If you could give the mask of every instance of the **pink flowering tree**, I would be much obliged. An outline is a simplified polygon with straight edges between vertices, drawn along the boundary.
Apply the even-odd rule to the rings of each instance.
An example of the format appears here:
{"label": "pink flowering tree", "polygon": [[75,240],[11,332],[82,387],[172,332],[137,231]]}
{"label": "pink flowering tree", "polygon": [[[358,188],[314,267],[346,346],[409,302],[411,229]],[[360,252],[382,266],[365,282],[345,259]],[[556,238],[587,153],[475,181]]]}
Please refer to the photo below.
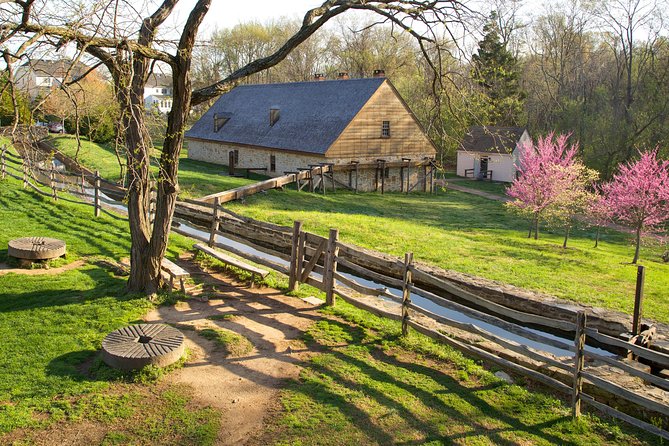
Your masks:
{"label": "pink flowering tree", "polygon": [[638,262],[642,235],[663,230],[662,225],[669,220],[669,161],[657,159],[657,149],[640,153],[639,160],[626,163],[621,165],[611,181],[601,187],[613,217],[619,223],[632,229],[636,236],[636,246],[633,264]]}
{"label": "pink flowering tree", "polygon": [[613,218],[612,211],[600,188],[596,187],[592,197],[585,210],[584,216],[586,222],[596,228],[596,238],[594,248],[597,248],[600,239],[601,229],[605,227],[611,223]]}
{"label": "pink flowering tree", "polygon": [[597,180],[599,175],[597,171],[587,168],[579,159],[574,159],[568,166],[563,168],[563,172],[561,180],[564,186],[562,190],[558,192],[554,202],[551,206],[549,214],[553,221],[564,230],[563,248],[566,249],[571,230],[577,221],[582,219],[582,217],[588,210],[596,198],[596,194],[593,190],[593,183]]}
{"label": "pink flowering tree", "polygon": [[536,144],[528,143],[521,147],[522,156],[516,167],[520,175],[507,189],[506,194],[513,199],[506,204],[509,208],[530,220],[528,239],[534,233],[534,238],[538,239],[539,224],[542,219],[554,219],[558,204],[563,197],[563,192],[569,188],[573,182],[575,157],[577,150],[576,146],[567,144],[568,135],[556,135],[552,133],[538,140]]}

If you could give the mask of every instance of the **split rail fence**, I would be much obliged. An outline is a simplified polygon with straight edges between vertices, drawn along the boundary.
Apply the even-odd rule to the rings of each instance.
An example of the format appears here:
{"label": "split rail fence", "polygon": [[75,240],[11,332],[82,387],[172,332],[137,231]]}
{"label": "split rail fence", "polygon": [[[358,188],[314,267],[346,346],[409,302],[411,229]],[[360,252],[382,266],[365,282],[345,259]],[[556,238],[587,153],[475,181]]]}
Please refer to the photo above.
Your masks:
{"label": "split rail fence", "polygon": [[[571,397],[573,417],[580,416],[582,402],[608,415],[669,440],[669,433],[664,429],[669,421],[669,406],[662,401],[637,393],[598,375],[595,367],[584,364],[597,361],[664,391],[669,391],[669,380],[646,372],[623,360],[586,349],[586,340],[595,341],[601,349],[630,353],[641,360],[653,363],[659,369],[669,369],[669,355],[607,335],[587,326],[585,312],[577,312],[573,321],[559,320],[512,309],[488,300],[430,273],[428,269],[414,262],[413,255],[409,252],[402,259],[340,242],[338,230],[331,229],[328,237],[306,232],[301,222],[295,222],[292,228],[259,221],[239,215],[220,206],[219,197],[213,197],[214,204],[198,200],[177,201],[173,230],[289,276],[289,288],[294,291],[302,282],[325,292],[327,305],[334,305],[338,297],[354,306],[382,317],[400,321],[404,334],[410,328],[461,351],[537,381]],[[0,154],[0,174],[23,181],[23,185],[55,200],[75,201],[57,193],[63,191],[85,200],[91,198],[89,185],[93,186],[93,203],[96,217],[102,211],[121,218],[103,209],[103,204],[118,206],[122,203],[104,198],[101,194],[118,193],[119,188],[95,175],[76,175],[30,165],[27,161],[3,148]],[[463,323],[424,308],[412,302],[412,295],[424,298],[444,309],[455,311],[526,339],[569,352],[571,356],[561,358],[486,330],[472,323]],[[622,400],[660,416],[659,427],[595,399],[594,395],[618,402]],[[443,333],[434,322],[443,326],[465,331],[487,341],[490,345]],[[573,343],[541,333],[572,333]],[[181,228],[181,223],[201,230],[202,236]],[[370,281],[380,286],[371,286],[363,281]],[[37,184],[47,188],[49,192],[40,189]],[[387,304],[395,303],[394,311]]]}

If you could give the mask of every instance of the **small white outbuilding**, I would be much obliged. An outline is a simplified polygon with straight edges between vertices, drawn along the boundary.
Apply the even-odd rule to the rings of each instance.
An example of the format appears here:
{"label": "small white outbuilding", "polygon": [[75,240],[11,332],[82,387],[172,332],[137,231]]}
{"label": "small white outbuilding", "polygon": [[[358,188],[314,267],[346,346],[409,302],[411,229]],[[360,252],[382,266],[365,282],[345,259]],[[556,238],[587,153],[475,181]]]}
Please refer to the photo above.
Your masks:
{"label": "small white outbuilding", "polygon": [[457,153],[457,168],[456,172],[458,176],[504,182],[512,182],[516,177],[516,166],[521,158],[523,149],[526,143],[532,142],[526,128],[516,127],[475,126],[470,128],[465,136]]}

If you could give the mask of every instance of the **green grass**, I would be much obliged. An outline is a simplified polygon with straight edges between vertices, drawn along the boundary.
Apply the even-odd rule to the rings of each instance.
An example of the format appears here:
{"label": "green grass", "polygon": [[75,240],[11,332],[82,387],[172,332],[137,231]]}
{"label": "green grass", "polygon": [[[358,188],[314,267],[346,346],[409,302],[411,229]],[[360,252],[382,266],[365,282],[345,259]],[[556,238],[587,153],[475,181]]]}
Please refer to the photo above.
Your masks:
{"label": "green grass", "polygon": [[[598,249],[593,248],[594,231],[575,231],[567,249],[562,249],[562,234],[541,233],[538,241],[526,238],[528,224],[508,212],[501,203],[455,191],[440,192],[436,195],[414,194],[408,196],[399,194],[353,194],[346,192],[329,193],[325,196],[291,191],[272,191],[247,198],[245,204],[229,203],[230,209],[247,216],[288,226],[295,220],[303,220],[306,230],[327,236],[328,228],[338,228],[343,241],[402,257],[405,252],[413,252],[417,261],[506,283],[587,304],[610,308],[632,314],[637,267],[630,264],[635,249],[626,235],[613,231],[606,232]],[[644,315],[658,321],[669,322],[669,264],[660,261],[660,247],[642,248],[642,262],[647,268]]]}
{"label": "green grass", "polygon": [[[407,196],[399,194],[353,194],[345,192],[329,193],[325,196],[291,191],[272,191],[247,198],[246,204],[230,203],[229,208],[251,217],[289,226],[296,220],[303,220],[307,230],[325,235],[330,227],[339,228],[341,240],[399,256],[411,250],[419,261],[553,295],[570,300],[632,313],[636,270],[630,263],[634,249],[628,236],[612,231],[606,232],[598,249],[593,248],[594,230],[576,230],[566,250],[561,248],[562,234],[552,234],[544,231],[538,241],[526,239],[527,223],[506,211],[502,204],[468,194],[448,190],[435,196],[414,194]],[[659,257],[663,250],[659,247],[642,248],[642,262],[647,268],[644,315],[660,322],[669,322],[669,307],[667,303],[669,287],[669,264],[662,262]],[[202,196],[225,187],[236,187],[241,180],[219,175],[226,167],[182,160],[180,183],[192,196]],[[481,181],[462,181],[457,184],[501,194],[506,185]],[[97,149],[98,155],[103,158],[103,149]]]}
{"label": "green grass", "polygon": [[[180,194],[181,198],[199,197],[252,183],[266,177],[252,174],[249,179],[228,176],[228,167],[210,163],[192,160],[187,158],[187,149],[182,151],[179,163],[179,176]],[[120,169],[112,145],[100,145],[83,140],[78,160],[84,165],[90,168],[99,170],[102,177],[113,181],[119,180]],[[58,149],[67,155],[73,157],[76,151],[76,140],[71,135],[54,136],[54,143]],[[152,171],[156,172],[158,168],[154,167]]]}
{"label": "green grass", "polygon": [[[452,184],[482,191],[502,196],[504,196],[509,183],[493,182],[486,181],[468,180],[463,179],[461,180],[452,181]],[[446,180],[447,182],[450,180]]]}
{"label": "green grass", "polygon": [[340,302],[336,307],[323,311],[331,317],[317,321],[308,332],[306,338],[308,344],[319,351],[309,362],[299,377],[281,394],[282,414],[269,423],[265,442],[279,445],[406,444],[422,444],[437,445],[458,444],[477,445],[506,444],[631,445],[653,443],[656,439],[635,433],[625,425],[600,421],[596,416],[586,415],[575,422],[571,419],[569,406],[548,394],[529,390],[521,385],[509,385],[494,377],[491,372],[449,348],[413,332],[406,338],[400,337],[399,323],[379,318]]}
{"label": "green grass", "polygon": [[230,330],[209,328],[198,330],[198,334],[205,338],[215,342],[218,346],[222,348],[227,356],[232,356],[237,357],[245,355],[249,353],[253,350],[253,344],[245,337]]}
{"label": "green grass", "polygon": [[[153,305],[146,297],[125,293],[125,280],[97,264],[94,259],[128,257],[130,246],[126,221],[104,215],[93,219],[91,207],[60,200],[56,203],[33,192],[22,190],[19,181],[7,179],[0,182],[0,261],[7,260],[7,242],[12,238],[31,235],[53,236],[65,240],[68,247],[67,263],[83,257],[89,261],[84,266],[55,275],[0,274],[0,417],[0,435],[25,427],[26,442],[33,435],[40,436],[39,429],[58,422],[64,425],[84,420],[105,425],[105,430],[117,425],[131,443],[150,443],[211,444],[212,428],[215,434],[220,416],[207,409],[192,408],[182,388],[160,391],[158,397],[149,390],[158,374],[148,369],[134,376],[144,386],[131,386],[124,375],[113,373],[96,358],[103,338],[109,332],[141,318]],[[173,256],[190,245],[185,237],[172,237],[169,255]],[[147,399],[155,399],[155,406],[164,408],[148,417],[140,417]]]}

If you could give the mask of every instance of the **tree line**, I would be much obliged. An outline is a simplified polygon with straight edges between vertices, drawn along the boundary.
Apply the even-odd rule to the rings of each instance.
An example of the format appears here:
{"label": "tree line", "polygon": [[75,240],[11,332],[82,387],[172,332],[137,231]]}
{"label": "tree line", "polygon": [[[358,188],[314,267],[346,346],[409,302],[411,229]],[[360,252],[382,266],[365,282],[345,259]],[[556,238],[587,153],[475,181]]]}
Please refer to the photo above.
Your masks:
{"label": "tree line", "polygon": [[[489,12],[481,24],[482,34],[468,52],[468,41],[449,38],[440,39],[440,77],[436,80],[415,40],[406,31],[388,27],[375,27],[358,17],[338,20],[334,26],[321,30],[275,66],[246,78],[243,82],[258,83],[305,81],[313,79],[314,73],[324,73],[330,79],[345,71],[352,77],[367,77],[376,69],[384,69],[440,149],[440,158],[446,164],[452,163],[463,135],[471,125],[526,126],[534,138],[554,132],[571,134],[586,165],[599,171],[604,178],[609,178],[618,164],[634,157],[637,148],[661,146],[659,156],[668,156],[669,116],[669,27],[664,20],[668,8],[666,3],[649,0],[588,2],[579,0],[549,2],[529,16],[521,15],[523,1],[489,0]],[[251,22],[215,31],[196,48],[194,54],[194,83],[203,85],[238,69],[249,61],[274,51],[300,24],[296,21],[278,20],[267,23]]]}

